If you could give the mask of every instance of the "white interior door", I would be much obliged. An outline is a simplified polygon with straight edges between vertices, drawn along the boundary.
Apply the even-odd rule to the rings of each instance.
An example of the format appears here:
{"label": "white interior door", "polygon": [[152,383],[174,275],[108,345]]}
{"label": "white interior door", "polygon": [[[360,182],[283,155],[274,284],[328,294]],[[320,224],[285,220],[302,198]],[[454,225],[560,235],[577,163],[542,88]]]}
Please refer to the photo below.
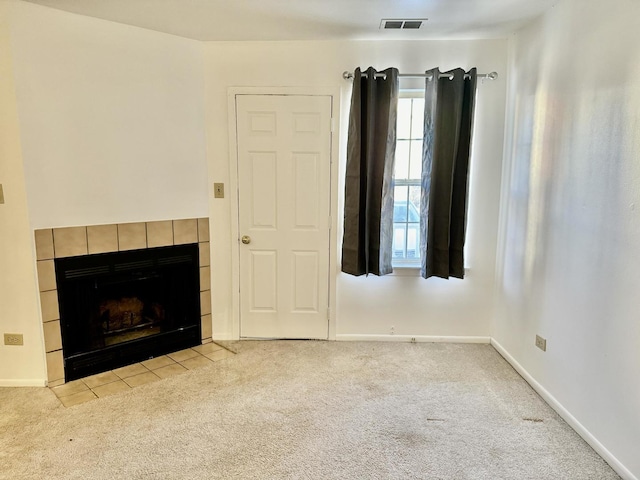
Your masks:
{"label": "white interior door", "polygon": [[238,163],[238,183],[240,254],[240,337],[328,339],[328,314],[330,223],[331,96],[279,95],[236,95],[236,104]]}

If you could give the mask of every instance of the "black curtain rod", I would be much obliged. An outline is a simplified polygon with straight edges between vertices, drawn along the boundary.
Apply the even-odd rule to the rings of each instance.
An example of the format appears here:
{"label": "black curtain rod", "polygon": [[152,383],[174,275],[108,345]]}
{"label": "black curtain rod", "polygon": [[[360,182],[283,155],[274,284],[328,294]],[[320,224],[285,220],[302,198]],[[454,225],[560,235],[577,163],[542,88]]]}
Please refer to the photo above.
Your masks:
{"label": "black curtain rod", "polygon": [[[432,78],[432,74],[422,73],[424,74],[400,74],[397,76],[404,78],[426,78],[430,80]],[[481,79],[485,79],[494,80],[498,78],[498,72],[492,72],[485,74],[477,74],[477,78]],[[354,75],[350,72],[346,71],[342,75],[345,80],[352,80]],[[448,78],[449,80],[453,80],[453,74],[441,73],[439,78]],[[376,73],[374,78],[381,78],[386,79],[386,74],[382,73]],[[362,76],[367,77],[367,73],[362,73]],[[469,78],[469,76],[465,74],[465,78]]]}

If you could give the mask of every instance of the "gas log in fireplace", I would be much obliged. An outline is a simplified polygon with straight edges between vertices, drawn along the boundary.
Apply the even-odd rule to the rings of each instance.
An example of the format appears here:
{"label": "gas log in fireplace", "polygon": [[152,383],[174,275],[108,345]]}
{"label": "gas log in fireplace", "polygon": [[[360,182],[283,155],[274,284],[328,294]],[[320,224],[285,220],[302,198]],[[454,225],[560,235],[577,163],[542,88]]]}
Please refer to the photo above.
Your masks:
{"label": "gas log in fireplace", "polygon": [[55,265],[61,321],[65,378],[67,382],[72,380],[148,359],[160,355],[200,344],[201,330],[199,285],[199,256],[197,244],[183,245],[55,259]]}

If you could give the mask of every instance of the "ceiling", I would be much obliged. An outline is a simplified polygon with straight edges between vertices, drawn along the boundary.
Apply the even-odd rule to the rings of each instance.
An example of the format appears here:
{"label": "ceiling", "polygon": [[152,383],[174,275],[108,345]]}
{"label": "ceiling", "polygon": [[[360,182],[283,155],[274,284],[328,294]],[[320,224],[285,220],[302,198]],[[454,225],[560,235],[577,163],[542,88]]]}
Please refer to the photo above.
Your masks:
{"label": "ceiling", "polygon": [[[372,39],[446,39],[499,38],[504,37],[551,7],[558,0],[26,0],[34,3],[75,13],[204,41],[279,40]],[[378,29],[382,18],[429,18],[420,30],[389,31]]]}

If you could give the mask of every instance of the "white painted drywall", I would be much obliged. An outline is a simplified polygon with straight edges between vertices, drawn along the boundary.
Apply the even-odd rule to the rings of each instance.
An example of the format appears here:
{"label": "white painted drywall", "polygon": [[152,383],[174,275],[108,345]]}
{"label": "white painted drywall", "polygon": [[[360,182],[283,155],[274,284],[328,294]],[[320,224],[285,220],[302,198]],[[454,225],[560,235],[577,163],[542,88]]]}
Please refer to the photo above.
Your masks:
{"label": "white painted drywall", "polygon": [[[479,87],[476,123],[476,140],[472,165],[472,183],[469,206],[468,261],[470,269],[468,279],[447,281],[404,276],[356,278],[338,273],[337,288],[336,335],[390,334],[391,325],[397,335],[488,336],[492,309],[504,122],[506,83],[504,76],[496,82],[487,82]],[[333,214],[341,218],[346,135],[351,84],[342,79],[342,71],[373,65],[377,68],[398,67],[402,73],[422,72],[435,66],[447,69],[459,66],[466,68],[477,66],[480,72],[497,71],[503,75],[506,67],[507,47],[504,40],[480,41],[417,41],[253,42],[207,43],[205,49],[206,106],[210,181],[230,183],[227,97],[228,87],[282,87],[323,86],[339,88],[342,93],[341,124],[340,145],[338,198],[333,207]],[[230,198],[235,192],[228,192],[227,199],[211,199],[212,225],[212,262],[214,338],[232,338],[234,333],[232,296],[231,244],[238,239],[230,229],[232,223]],[[423,82],[404,82],[401,87],[422,87]]]}
{"label": "white painted drywall", "polygon": [[[542,19],[513,38],[510,53],[510,77],[508,135],[499,260],[499,290],[500,306],[492,334],[505,350],[631,473],[640,479],[640,312],[637,299],[640,292],[640,28],[640,2],[627,0],[565,0],[549,11]],[[545,354],[534,346],[535,334],[546,336],[548,349]]]}
{"label": "white painted drywall", "polygon": [[60,11],[24,2],[14,3],[11,25],[18,102],[31,225],[35,228],[201,217],[208,216],[208,190],[204,122],[203,46],[200,42]]}
{"label": "white painted drywall", "polygon": [[0,133],[0,181],[4,187],[6,204],[0,206],[0,333],[24,333],[25,347],[0,347],[0,382],[18,384],[44,384],[45,361],[36,277],[33,230],[38,228],[200,217],[208,216],[208,177],[205,147],[203,45],[199,42],[68,13],[28,3],[2,0],[0,60],[1,66],[0,85],[2,126]]}
{"label": "white painted drywall", "polygon": [[[13,72],[9,28],[9,4],[0,1],[0,183],[3,187],[5,204],[0,204],[0,386],[35,385],[44,385],[45,372],[44,361],[43,332],[40,320],[34,263],[33,236],[29,224],[29,216],[24,178],[17,105]],[[24,346],[4,346],[3,333],[23,333]]]}

